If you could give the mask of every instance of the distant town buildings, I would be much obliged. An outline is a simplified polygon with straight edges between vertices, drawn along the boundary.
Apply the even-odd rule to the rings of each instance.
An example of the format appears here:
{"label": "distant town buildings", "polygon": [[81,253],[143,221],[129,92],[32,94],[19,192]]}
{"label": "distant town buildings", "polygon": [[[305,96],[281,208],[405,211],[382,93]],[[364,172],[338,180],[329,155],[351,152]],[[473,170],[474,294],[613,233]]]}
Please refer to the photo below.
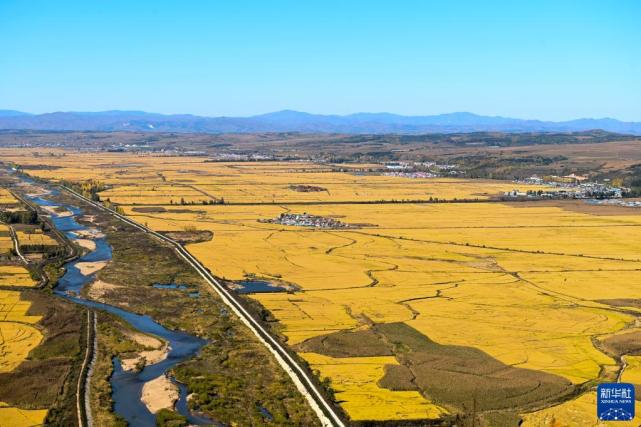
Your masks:
{"label": "distant town buildings", "polygon": [[593,199],[588,201],[588,203],[598,205],[609,205],[625,207],[634,208],[641,208],[641,201],[628,201],[620,199],[603,199],[599,200],[597,199]]}
{"label": "distant town buildings", "polygon": [[409,178],[432,178],[437,177],[440,175],[429,172],[387,172],[382,174],[385,176],[391,176]]}
{"label": "distant town buildings", "polygon": [[251,153],[247,154],[243,153],[227,153],[223,152],[210,155],[209,158],[205,162],[233,161],[262,161],[273,160],[276,158],[274,156],[261,154],[257,153]]}
{"label": "distant town buildings", "polygon": [[455,165],[443,164],[439,164],[435,162],[389,162],[384,165],[388,172],[383,173],[384,176],[391,176],[407,178],[433,178],[445,175],[452,176],[460,175],[462,173],[457,170]]}
{"label": "distant town buildings", "polygon": [[586,182],[587,177],[572,174],[562,177],[551,177],[547,179],[535,176],[515,181],[515,183],[519,183],[531,185],[545,185],[550,187],[550,190],[540,190],[536,191],[530,190],[524,192],[517,188],[511,191],[505,192],[504,196],[508,198],[558,199],[620,199],[628,189],[624,187],[616,187],[606,183]]}

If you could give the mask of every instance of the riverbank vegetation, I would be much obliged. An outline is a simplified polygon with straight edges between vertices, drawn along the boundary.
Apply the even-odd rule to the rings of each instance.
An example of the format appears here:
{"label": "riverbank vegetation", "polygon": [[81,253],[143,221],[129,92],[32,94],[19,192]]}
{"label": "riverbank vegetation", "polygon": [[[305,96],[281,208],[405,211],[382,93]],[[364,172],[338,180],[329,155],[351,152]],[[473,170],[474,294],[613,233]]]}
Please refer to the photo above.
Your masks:
{"label": "riverbank vegetation", "polygon": [[[77,424],[76,405],[76,386],[83,352],[82,341],[85,333],[84,312],[73,305],[52,295],[46,290],[34,289],[43,282],[42,270],[63,254],[57,252],[45,260],[28,260],[29,264],[25,265],[25,260],[19,257],[14,248],[14,239],[22,240],[21,250],[25,252],[39,252],[58,245],[48,234],[44,234],[35,212],[27,208],[9,192],[5,191],[0,197],[4,201],[11,195],[12,216],[8,217],[9,225],[0,225],[0,242],[7,240],[11,245],[0,262],[0,425],[27,427],[38,425],[58,425],[73,426]],[[7,184],[7,176],[2,176],[2,181]]]}
{"label": "riverbank vegetation", "polygon": [[[75,425],[77,421],[75,399],[75,386],[81,358],[80,340],[84,332],[81,310],[66,302],[40,291],[0,291],[0,330],[2,337],[0,357],[0,401],[12,408],[18,408],[22,411],[36,411],[47,425]],[[0,422],[6,422],[0,410]]]}
{"label": "riverbank vegetation", "polygon": [[108,313],[100,312],[97,316],[97,351],[92,373],[91,384],[90,402],[95,425],[100,426],[127,427],[126,421],[114,413],[111,395],[112,391],[110,380],[113,369],[113,358],[142,350],[142,347],[129,337],[125,332],[132,332],[127,323]]}
{"label": "riverbank vegetation", "polygon": [[[339,173],[332,165],[303,162],[208,162],[201,157],[71,153],[51,160],[58,169],[34,169],[29,172],[48,179],[99,180],[107,185],[98,197],[116,205],[135,220],[161,232],[207,235],[207,239],[183,240],[188,250],[216,275],[234,283],[251,278],[289,284],[289,291],[249,294],[256,311],[309,366],[355,424],[374,425],[392,422],[423,424],[466,418],[474,424],[497,425],[550,423],[571,424],[573,419],[593,418],[594,384],[622,377],[636,382],[636,359],[641,353],[627,334],[638,332],[641,273],[641,215],[633,208],[589,205],[581,201],[499,202],[493,196],[516,185],[512,182],[453,178],[413,178],[373,175],[371,166]],[[259,424],[267,418],[261,407],[280,423],[304,424],[313,417],[280,369],[209,289],[169,248],[106,216],[90,211],[114,249],[114,260],[98,274],[100,280],[116,286],[101,296],[107,301],[150,316],[169,328],[185,330],[209,341],[199,356],[174,369],[175,378],[188,385],[193,394],[190,405],[222,421],[234,420],[241,424]],[[292,226],[263,221],[300,210],[304,202],[304,213],[362,226],[357,229],[328,229]],[[551,145],[539,162],[523,164],[556,167],[569,160],[587,161],[571,152],[595,156],[594,146],[572,147]],[[302,192],[291,189],[301,185],[319,186],[327,191]],[[450,203],[395,203],[433,197]],[[158,289],[153,283],[186,285],[186,289]],[[612,169],[628,162],[613,158],[605,160]],[[195,203],[225,198],[225,205]],[[510,147],[500,147],[504,155],[518,156]],[[454,199],[479,199],[479,203],[456,203]],[[14,161],[35,162],[32,158],[16,155]],[[622,142],[621,150],[635,150]]]}
{"label": "riverbank vegetation", "polygon": [[[304,399],[269,353],[226,307],[196,273],[169,248],[141,232],[116,220],[100,211],[82,205],[85,215],[80,221],[104,231],[113,251],[113,259],[96,275],[100,281],[110,285],[101,287],[99,293],[92,285],[85,291],[87,295],[134,312],[147,315],[169,329],[179,330],[205,338],[209,342],[198,356],[179,365],[173,372],[177,380],[186,385],[192,394],[189,403],[191,409],[227,424],[250,425],[262,425],[269,417],[275,425],[316,425],[317,421]],[[110,325],[113,319],[103,322],[104,316],[100,313],[98,330],[99,356],[94,369],[93,385],[96,391],[93,406],[96,417],[113,422],[119,422],[111,412],[109,378],[113,368],[110,360],[115,356],[124,356],[138,350],[121,334],[126,328]],[[182,284],[187,289],[155,288],[153,284]],[[136,274],[131,274],[132,265],[136,270]],[[77,199],[68,199],[77,204]]]}

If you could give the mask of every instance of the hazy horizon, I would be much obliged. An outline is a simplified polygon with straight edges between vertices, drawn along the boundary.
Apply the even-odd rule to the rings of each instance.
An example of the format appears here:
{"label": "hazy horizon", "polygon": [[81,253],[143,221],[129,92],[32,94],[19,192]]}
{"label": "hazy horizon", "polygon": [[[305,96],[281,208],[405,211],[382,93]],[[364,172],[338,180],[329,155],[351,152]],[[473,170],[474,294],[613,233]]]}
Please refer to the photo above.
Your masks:
{"label": "hazy horizon", "polygon": [[623,122],[641,122],[641,120],[624,120],[617,117],[606,116],[598,117],[575,117],[563,120],[547,120],[538,118],[526,117],[519,117],[507,115],[489,115],[481,114],[471,111],[453,111],[430,114],[402,114],[391,111],[357,111],[343,114],[331,113],[318,113],[287,108],[280,110],[260,112],[256,114],[246,115],[236,115],[224,114],[217,116],[203,115],[190,112],[160,113],[161,112],[131,109],[115,108],[111,108],[103,110],[90,111],[68,110],[55,110],[36,113],[28,111],[24,111],[13,108],[0,108],[0,112],[5,111],[12,111],[31,115],[54,114],[60,113],[67,114],[101,114],[113,112],[155,114],[167,116],[177,115],[184,116],[194,116],[210,118],[226,117],[229,118],[248,118],[277,113],[289,112],[319,116],[328,116],[347,117],[360,114],[383,115],[387,114],[395,116],[406,117],[418,117],[441,116],[464,114],[468,114],[481,117],[498,118],[504,118],[518,120],[529,120],[547,122],[561,122],[584,119],[589,120],[606,120],[611,119]]}
{"label": "hazy horizon", "polygon": [[381,2],[354,1],[348,4],[332,1],[317,4],[291,1],[259,2],[246,0],[234,3],[155,1],[93,3],[80,1],[26,2],[10,0],[0,3],[0,44],[4,50],[0,63],[0,92],[6,108],[38,114],[53,111],[101,111],[117,109],[173,114],[242,117],[289,109],[317,114],[345,114],[382,111],[403,115],[431,115],[463,111],[483,115],[550,121],[609,117],[624,121],[641,121],[641,28],[637,22],[641,12],[641,3],[630,0],[613,3],[585,1],[518,3],[504,1],[441,3],[406,1],[402,7]]}

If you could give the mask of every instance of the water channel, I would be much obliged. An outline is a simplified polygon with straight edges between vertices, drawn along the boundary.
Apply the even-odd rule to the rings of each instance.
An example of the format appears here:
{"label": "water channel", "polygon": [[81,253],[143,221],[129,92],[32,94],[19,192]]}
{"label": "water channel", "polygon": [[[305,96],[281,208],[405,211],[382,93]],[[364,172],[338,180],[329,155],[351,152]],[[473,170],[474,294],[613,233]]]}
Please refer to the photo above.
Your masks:
{"label": "water channel", "polygon": [[[55,203],[44,196],[26,197],[32,202],[41,206],[63,206],[71,215],[52,214],[51,219],[57,229],[71,239],[78,238],[81,232],[83,238],[94,240],[96,248],[65,265],[65,274],[54,289],[54,293],[66,299],[89,308],[110,313],[122,319],[139,332],[155,336],[167,342],[169,350],[167,357],[160,362],[145,366],[141,371],[124,371],[118,358],[113,358],[114,370],[111,378],[112,396],[114,403],[114,411],[125,419],[133,427],[156,427],[155,415],[151,413],[141,399],[143,387],[145,383],[165,374],[176,365],[196,355],[205,344],[205,340],[183,332],[168,330],[148,316],[139,315],[114,306],[85,299],[80,294],[81,289],[95,279],[95,275],[83,275],[76,265],[81,262],[91,262],[110,261],[112,257],[112,250],[105,237],[99,234],[94,235],[87,233],[89,229],[75,220],[82,215],[82,210],[77,207]],[[180,396],[175,406],[176,411],[187,418],[188,422],[193,425],[218,425],[214,421],[189,411],[187,403],[187,387],[170,378],[179,388]],[[55,197],[57,189],[48,193]]]}

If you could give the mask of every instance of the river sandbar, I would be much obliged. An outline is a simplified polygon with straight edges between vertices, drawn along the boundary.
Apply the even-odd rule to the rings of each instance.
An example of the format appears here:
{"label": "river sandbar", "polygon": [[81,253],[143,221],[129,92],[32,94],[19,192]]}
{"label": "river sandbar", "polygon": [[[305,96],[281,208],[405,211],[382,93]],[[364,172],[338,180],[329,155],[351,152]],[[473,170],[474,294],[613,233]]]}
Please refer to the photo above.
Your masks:
{"label": "river sandbar", "polygon": [[73,241],[80,246],[92,252],[96,249],[96,243],[92,240],[88,239],[84,239],[80,238],[82,239],[74,239]]}
{"label": "river sandbar", "polygon": [[179,391],[177,386],[165,375],[158,376],[159,377],[144,384],[142,391],[142,395],[141,399],[151,413],[156,413],[162,409],[173,409],[175,403],[179,397]]}
{"label": "river sandbar", "polygon": [[107,265],[107,261],[98,261],[94,262],[79,262],[75,264],[78,269],[82,275],[86,276],[91,275],[102,269]]}

